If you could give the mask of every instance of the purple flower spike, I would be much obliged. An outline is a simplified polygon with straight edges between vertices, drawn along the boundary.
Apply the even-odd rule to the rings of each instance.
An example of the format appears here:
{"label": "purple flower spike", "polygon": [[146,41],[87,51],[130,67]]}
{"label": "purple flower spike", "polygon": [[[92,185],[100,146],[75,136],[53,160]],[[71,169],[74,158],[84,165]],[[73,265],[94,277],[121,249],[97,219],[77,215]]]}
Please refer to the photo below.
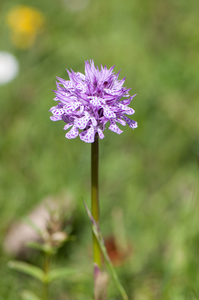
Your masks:
{"label": "purple flower spike", "polygon": [[66,138],[71,139],[75,138],[79,135],[81,140],[87,143],[93,143],[96,132],[102,140],[104,137],[103,131],[106,129],[106,123],[109,123],[108,129],[120,135],[123,131],[117,126],[116,122],[124,126],[127,124],[133,129],[138,126],[136,121],[132,120],[125,115],[134,115],[134,110],[128,106],[135,95],[131,96],[129,94],[129,89],[124,88],[123,86],[125,79],[118,80],[119,74],[113,73],[114,66],[109,69],[105,66],[104,69],[101,65],[101,71],[98,67],[95,67],[93,60],[85,62],[85,75],[79,72],[75,73],[71,69],[71,73],[67,70],[70,80],[65,80],[58,77],[57,88],[55,92],[56,96],[54,100],[58,102],[57,106],[53,106],[50,110],[54,116],[49,117],[53,121],[63,120],[66,124],[63,129],[66,130],[71,129],[65,134]]}

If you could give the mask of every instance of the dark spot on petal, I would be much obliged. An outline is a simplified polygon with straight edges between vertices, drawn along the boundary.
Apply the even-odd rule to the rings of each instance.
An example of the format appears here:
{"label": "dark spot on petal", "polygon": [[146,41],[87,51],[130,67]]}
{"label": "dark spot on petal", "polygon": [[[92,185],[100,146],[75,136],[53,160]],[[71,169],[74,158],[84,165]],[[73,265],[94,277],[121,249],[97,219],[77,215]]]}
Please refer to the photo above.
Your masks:
{"label": "dark spot on petal", "polygon": [[100,108],[98,112],[99,118],[103,117],[103,108]]}
{"label": "dark spot on petal", "polygon": [[94,78],[93,85],[96,89],[97,86],[97,80],[98,79]]}

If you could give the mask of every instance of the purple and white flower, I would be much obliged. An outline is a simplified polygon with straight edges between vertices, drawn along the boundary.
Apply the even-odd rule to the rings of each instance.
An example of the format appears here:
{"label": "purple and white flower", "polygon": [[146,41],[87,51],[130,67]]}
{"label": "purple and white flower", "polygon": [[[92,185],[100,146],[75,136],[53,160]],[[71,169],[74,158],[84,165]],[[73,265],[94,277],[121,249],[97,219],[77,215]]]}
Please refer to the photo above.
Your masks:
{"label": "purple and white flower", "polygon": [[133,129],[138,127],[137,122],[127,117],[126,115],[133,115],[135,111],[128,106],[136,94],[132,96],[129,95],[129,89],[124,88],[123,86],[125,79],[119,80],[118,79],[120,71],[116,74],[113,72],[114,66],[109,69],[105,66],[104,69],[101,65],[101,71],[98,67],[95,67],[93,60],[85,62],[85,75],[79,72],[75,73],[72,69],[70,73],[67,69],[70,81],[58,77],[57,88],[55,92],[56,97],[53,99],[59,103],[50,109],[53,115],[49,118],[53,121],[63,120],[66,124],[63,130],[71,129],[65,134],[66,138],[71,139],[75,138],[79,135],[81,140],[88,143],[93,143],[96,132],[102,140],[104,137],[104,131],[108,122],[108,129],[120,135],[123,131],[117,126],[116,122],[124,126],[127,124]]}

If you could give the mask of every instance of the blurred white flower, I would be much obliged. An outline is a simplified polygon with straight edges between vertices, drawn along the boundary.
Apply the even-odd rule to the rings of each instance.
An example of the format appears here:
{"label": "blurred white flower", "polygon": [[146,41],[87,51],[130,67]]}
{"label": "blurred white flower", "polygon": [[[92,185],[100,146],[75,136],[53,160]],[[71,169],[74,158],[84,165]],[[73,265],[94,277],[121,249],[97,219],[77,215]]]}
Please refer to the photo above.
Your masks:
{"label": "blurred white flower", "polygon": [[78,11],[82,10],[88,6],[89,2],[89,0],[63,0],[63,2],[69,10],[74,11]]}
{"label": "blurred white flower", "polygon": [[10,53],[6,52],[0,51],[0,85],[1,85],[5,84],[13,80],[17,75],[19,71],[19,64],[15,56]]}

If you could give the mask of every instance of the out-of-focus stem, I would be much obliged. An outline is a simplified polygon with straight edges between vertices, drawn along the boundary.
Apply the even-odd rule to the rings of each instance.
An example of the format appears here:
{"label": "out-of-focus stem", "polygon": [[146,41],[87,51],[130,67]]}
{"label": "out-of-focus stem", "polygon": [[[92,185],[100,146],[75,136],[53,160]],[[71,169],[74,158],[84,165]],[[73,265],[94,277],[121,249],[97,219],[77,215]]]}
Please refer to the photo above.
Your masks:
{"label": "out-of-focus stem", "polygon": [[[50,265],[50,255],[46,253],[44,255],[44,261],[43,270],[46,276],[46,278],[48,278],[48,276]],[[49,285],[48,280],[46,280],[43,284],[43,300],[49,300]]]}
{"label": "out-of-focus stem", "polygon": [[[99,207],[99,198],[98,193],[99,195],[98,182],[98,174],[99,156],[98,135],[97,133],[96,133],[94,142],[91,145],[91,209],[92,215],[98,225],[99,225],[99,214],[100,216]],[[93,235],[93,254],[94,264],[97,264],[98,267],[101,268],[101,252],[100,247],[96,238],[94,234]]]}

